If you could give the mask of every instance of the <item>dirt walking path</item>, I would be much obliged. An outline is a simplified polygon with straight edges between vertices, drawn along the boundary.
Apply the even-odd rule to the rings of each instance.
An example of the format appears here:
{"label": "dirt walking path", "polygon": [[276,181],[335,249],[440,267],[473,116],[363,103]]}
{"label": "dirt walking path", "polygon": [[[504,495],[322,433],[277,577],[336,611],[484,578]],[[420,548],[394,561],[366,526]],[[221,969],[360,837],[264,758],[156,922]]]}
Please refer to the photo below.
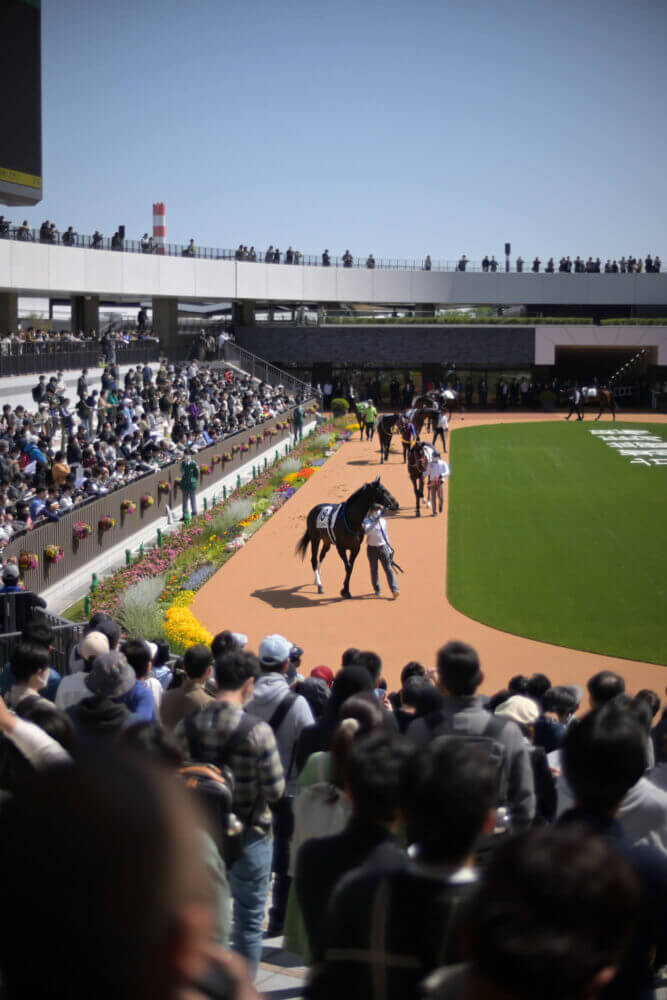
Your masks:
{"label": "dirt walking path", "polygon": [[[446,598],[447,490],[444,514],[435,517],[423,506],[421,519],[415,517],[412,487],[395,445],[388,464],[380,465],[377,443],[360,442],[356,437],[337,452],[197,594],[191,610],[213,634],[225,628],[247,633],[250,648],[256,650],[263,636],[277,631],[305,649],[302,668],[306,675],[321,662],[337,669],[342,652],[350,646],[374,650],[383,658],[383,673],[392,689],[398,685],[401,667],[410,660],[418,660],[427,667],[434,666],[436,650],[452,637],[469,642],[478,650],[486,678],[482,690],[490,693],[504,686],[514,673],[545,672],[554,683],[584,683],[596,670],[613,669],[624,676],[631,692],[649,686],[662,697],[667,677],[665,667],[577,651],[524,638],[488,627],[456,611]],[[379,475],[402,507],[388,522],[389,537],[405,573],[398,577],[401,597],[393,601],[382,577],[383,597],[372,595],[365,545],[359,555],[351,581],[352,600],[339,597],[345,569],[333,549],[321,568],[325,594],[317,595],[309,559],[303,562],[295,555],[295,544],[304,531],[307,512],[318,503],[342,501],[359,486]],[[545,415],[510,413],[506,415],[469,414],[463,426],[494,423],[563,419],[563,414]],[[667,422],[667,415],[624,415],[622,420]],[[451,429],[462,426],[460,417],[455,416]]]}

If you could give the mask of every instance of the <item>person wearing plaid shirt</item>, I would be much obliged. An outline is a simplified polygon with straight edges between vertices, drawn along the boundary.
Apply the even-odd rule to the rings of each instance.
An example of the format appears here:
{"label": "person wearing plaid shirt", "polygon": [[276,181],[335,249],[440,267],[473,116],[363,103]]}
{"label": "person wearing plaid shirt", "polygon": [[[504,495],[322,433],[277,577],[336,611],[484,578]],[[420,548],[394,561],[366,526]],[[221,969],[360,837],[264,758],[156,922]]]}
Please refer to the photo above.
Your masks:
{"label": "person wearing plaid shirt", "polygon": [[[219,692],[216,702],[190,717],[197,736],[197,758],[215,764],[219,762],[229,766],[234,776],[234,811],[246,828],[246,839],[243,853],[229,868],[229,877],[234,909],[233,948],[246,958],[254,975],[260,961],[263,933],[262,927],[269,890],[273,848],[271,804],[281,799],[285,790],[285,779],[273,731],[267,723],[246,714],[243,707],[251,696],[261,668],[255,655],[238,650],[215,659],[215,671]],[[192,758],[184,720],[176,726],[175,735],[187,757]],[[235,742],[229,756],[225,756],[225,745],[230,738]],[[239,738],[239,725],[243,735]]]}

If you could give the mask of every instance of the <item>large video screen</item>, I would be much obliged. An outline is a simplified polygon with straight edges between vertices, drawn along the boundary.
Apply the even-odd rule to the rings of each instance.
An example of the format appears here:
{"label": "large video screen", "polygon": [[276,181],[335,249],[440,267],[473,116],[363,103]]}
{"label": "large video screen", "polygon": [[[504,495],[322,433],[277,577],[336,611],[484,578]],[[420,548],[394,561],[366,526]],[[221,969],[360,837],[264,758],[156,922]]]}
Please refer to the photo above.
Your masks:
{"label": "large video screen", "polygon": [[41,81],[41,17],[40,0],[0,0],[0,38],[2,42],[2,56],[0,60],[0,168],[0,203],[13,205],[34,204],[42,199]]}

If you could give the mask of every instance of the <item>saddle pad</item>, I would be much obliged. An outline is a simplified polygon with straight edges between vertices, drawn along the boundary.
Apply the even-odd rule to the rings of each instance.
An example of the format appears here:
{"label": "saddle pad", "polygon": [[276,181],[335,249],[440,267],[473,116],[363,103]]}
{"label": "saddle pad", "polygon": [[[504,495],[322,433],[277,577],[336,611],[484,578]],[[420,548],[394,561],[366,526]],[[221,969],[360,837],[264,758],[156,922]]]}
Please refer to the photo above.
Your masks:
{"label": "saddle pad", "polygon": [[339,503],[332,505],[326,505],[321,508],[316,517],[316,529],[326,531],[331,541],[334,542],[333,530],[340,507]]}
{"label": "saddle pad", "polygon": [[444,390],[443,394],[446,399],[452,400],[456,399],[456,393],[452,390],[446,389],[448,390]]}
{"label": "saddle pad", "polygon": [[583,388],[583,395],[588,398],[597,398],[597,389],[593,387],[594,388]]}

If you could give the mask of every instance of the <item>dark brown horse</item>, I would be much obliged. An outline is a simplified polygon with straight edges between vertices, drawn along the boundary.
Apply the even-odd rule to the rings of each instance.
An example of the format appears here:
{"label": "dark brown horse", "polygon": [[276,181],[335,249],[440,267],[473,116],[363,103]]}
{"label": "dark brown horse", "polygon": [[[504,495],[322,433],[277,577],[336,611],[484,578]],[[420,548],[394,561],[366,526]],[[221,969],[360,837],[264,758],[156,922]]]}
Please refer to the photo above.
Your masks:
{"label": "dark brown horse", "polygon": [[[413,487],[415,495],[416,509],[416,516],[420,518],[420,503],[424,498],[424,488],[427,468],[433,454],[433,449],[431,445],[420,441],[415,444],[409,451],[407,463],[408,471]],[[427,500],[427,506],[430,506],[430,501]]]}
{"label": "dark brown horse", "polygon": [[596,421],[600,419],[604,411],[608,410],[611,412],[613,423],[615,420],[617,405],[612,389],[602,388],[596,387],[592,396],[591,389],[582,388],[580,405],[583,415],[585,406],[598,406],[599,410],[598,414],[595,418]]}
{"label": "dark brown horse", "polygon": [[389,460],[389,453],[392,437],[396,430],[399,420],[399,413],[381,415],[376,422],[376,428],[380,445],[381,464]]}
{"label": "dark brown horse", "polygon": [[[345,598],[351,597],[349,586],[352,570],[364,537],[362,525],[372,506],[378,504],[393,511],[399,510],[398,502],[381,483],[379,477],[371,483],[365,484],[341,504],[320,504],[311,509],[307,517],[307,527],[296,548],[296,552],[303,558],[311,544],[311,561],[318,593],[324,593],[319,568],[331,545],[335,544],[336,549],[345,566],[346,573],[341,595]],[[322,551],[318,562],[318,550],[322,542]]]}
{"label": "dark brown horse", "polygon": [[[413,406],[419,410],[427,410],[446,411],[448,414],[448,419],[451,420],[453,410],[459,411],[462,415],[465,411],[463,394],[448,386],[444,391],[433,392],[428,395],[418,396],[413,402]],[[433,415],[430,415],[430,421],[432,426],[434,418]]]}

